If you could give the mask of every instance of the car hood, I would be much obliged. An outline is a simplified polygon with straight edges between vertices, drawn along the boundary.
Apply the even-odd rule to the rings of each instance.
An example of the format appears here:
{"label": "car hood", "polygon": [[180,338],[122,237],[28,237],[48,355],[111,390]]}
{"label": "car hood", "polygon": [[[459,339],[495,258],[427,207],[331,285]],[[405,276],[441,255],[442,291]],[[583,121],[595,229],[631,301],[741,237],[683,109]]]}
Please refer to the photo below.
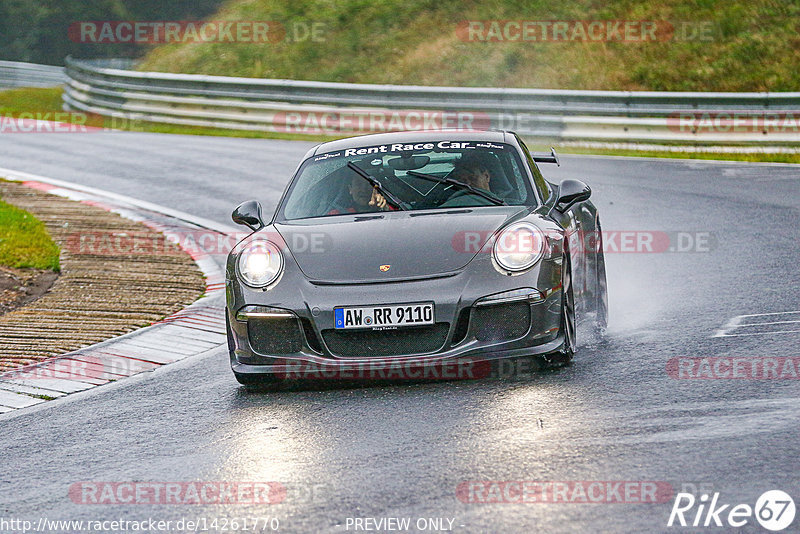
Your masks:
{"label": "car hood", "polygon": [[409,211],[351,215],[275,224],[275,229],[279,232],[304,274],[313,281],[336,283],[373,282],[433,276],[460,270],[472,260],[495,231],[506,223],[529,211],[523,206],[499,206],[442,211]]}

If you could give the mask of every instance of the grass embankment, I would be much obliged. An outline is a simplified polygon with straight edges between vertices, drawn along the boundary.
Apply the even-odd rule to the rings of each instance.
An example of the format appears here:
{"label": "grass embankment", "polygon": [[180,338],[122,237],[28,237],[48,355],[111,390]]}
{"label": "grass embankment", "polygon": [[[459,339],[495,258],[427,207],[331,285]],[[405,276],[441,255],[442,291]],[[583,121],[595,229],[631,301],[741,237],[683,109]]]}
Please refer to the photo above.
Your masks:
{"label": "grass embankment", "polygon": [[[59,271],[59,248],[52,240],[43,223],[26,211],[0,200],[0,266],[21,269],[28,268],[46,270]],[[0,116],[15,116],[21,112],[27,112],[33,110],[61,110],[61,89],[21,89],[10,91],[0,92]]]}
{"label": "grass embankment", "polygon": [[26,211],[0,200],[0,266],[21,269],[29,268],[43,270],[60,271],[59,261],[60,249],[52,240],[43,223]]}
{"label": "grass embankment", "polygon": [[61,96],[63,91],[59,88],[19,88],[0,91],[0,115],[10,117],[16,117],[21,113],[34,113],[46,111],[54,112],[61,110],[62,104]]}
{"label": "grass embankment", "polygon": [[[275,32],[276,43],[174,43],[152,49],[140,66],[141,70],[341,82],[570,89],[695,91],[797,91],[800,86],[800,37],[797,32],[800,4],[787,0],[655,0],[650,2],[577,0],[565,3],[537,0],[480,1],[476,0],[336,0],[229,0],[209,21],[277,21],[286,33]],[[458,28],[465,21],[582,21],[584,29],[593,21],[655,22],[657,31],[641,37],[629,32],[625,42],[612,29],[610,42],[581,40],[572,23],[564,39],[547,29],[548,41],[510,40],[502,36],[481,42]],[[486,24],[482,36],[492,37],[491,26]],[[507,35],[514,39],[513,26]]]}

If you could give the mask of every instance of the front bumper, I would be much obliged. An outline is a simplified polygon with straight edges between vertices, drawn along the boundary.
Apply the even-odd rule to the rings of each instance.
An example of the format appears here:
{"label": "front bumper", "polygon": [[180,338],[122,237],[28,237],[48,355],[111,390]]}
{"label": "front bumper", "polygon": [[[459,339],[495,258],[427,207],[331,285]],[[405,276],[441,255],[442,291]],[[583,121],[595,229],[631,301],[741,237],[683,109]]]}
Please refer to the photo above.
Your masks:
{"label": "front bumper", "polygon": [[[521,276],[502,276],[492,267],[490,257],[475,258],[463,271],[422,280],[369,284],[329,284],[312,283],[297,269],[287,268],[280,283],[268,291],[254,290],[237,282],[229,263],[227,305],[229,347],[232,370],[239,375],[270,375],[288,378],[298,367],[337,370],[338,374],[353,372],[356,379],[367,369],[438,367],[475,360],[488,361],[550,353],[558,350],[564,342],[559,330],[561,313],[561,263],[554,260],[544,260]],[[435,305],[435,327],[415,327],[383,332],[364,330],[343,332],[334,330],[334,308],[341,306],[371,306],[432,301]],[[514,302],[482,307],[474,305],[484,297],[525,287],[537,288],[543,295],[543,300],[534,303]],[[292,313],[293,318],[254,317],[237,319],[237,311],[252,305],[278,308]]]}

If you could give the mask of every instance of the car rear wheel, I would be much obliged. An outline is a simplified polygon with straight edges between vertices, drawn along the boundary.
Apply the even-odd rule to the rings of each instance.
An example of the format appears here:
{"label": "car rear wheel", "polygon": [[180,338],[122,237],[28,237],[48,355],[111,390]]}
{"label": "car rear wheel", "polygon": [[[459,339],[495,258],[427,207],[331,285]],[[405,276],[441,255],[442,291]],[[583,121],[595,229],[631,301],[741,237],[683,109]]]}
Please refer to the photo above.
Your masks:
{"label": "car rear wheel", "polygon": [[596,316],[595,329],[595,333],[601,337],[605,334],[608,321],[608,307],[607,284],[606,270],[603,250],[602,233],[599,221],[597,222],[598,244],[598,248],[596,252],[596,272],[597,278],[595,296],[596,300],[595,305]]}

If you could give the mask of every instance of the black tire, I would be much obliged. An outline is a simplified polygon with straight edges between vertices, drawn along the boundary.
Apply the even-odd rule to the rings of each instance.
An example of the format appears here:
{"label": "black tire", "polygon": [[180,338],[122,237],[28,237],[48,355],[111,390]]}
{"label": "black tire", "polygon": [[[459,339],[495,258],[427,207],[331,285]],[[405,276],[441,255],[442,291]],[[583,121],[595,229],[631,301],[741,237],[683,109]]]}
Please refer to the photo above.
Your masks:
{"label": "black tire", "polygon": [[575,314],[575,307],[574,294],[572,285],[571,266],[569,255],[565,253],[562,263],[562,295],[561,318],[560,329],[564,336],[564,342],[561,348],[557,351],[546,356],[546,360],[549,364],[557,366],[567,365],[572,362],[575,353],[576,345],[576,334],[577,326]]}
{"label": "black tire", "polygon": [[601,337],[605,334],[608,322],[608,308],[607,281],[602,238],[602,231],[598,220],[596,228],[599,236],[596,255],[596,271],[597,277],[595,297],[595,310],[596,314],[595,333]]}
{"label": "black tire", "polygon": [[565,255],[562,276],[562,303],[561,328],[564,333],[564,344],[560,353],[570,361],[574,357],[576,345],[576,327],[575,304],[572,282],[571,265],[569,255]]}

